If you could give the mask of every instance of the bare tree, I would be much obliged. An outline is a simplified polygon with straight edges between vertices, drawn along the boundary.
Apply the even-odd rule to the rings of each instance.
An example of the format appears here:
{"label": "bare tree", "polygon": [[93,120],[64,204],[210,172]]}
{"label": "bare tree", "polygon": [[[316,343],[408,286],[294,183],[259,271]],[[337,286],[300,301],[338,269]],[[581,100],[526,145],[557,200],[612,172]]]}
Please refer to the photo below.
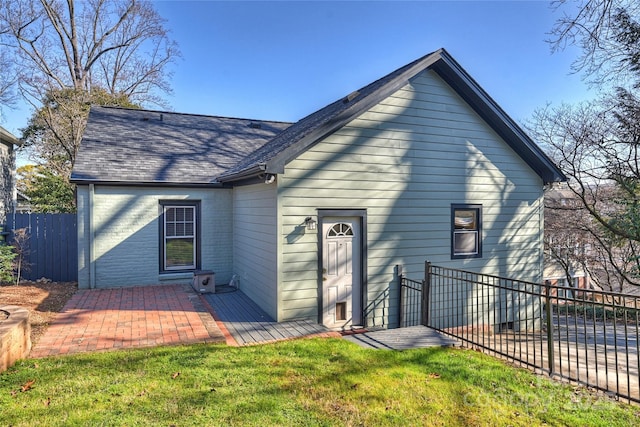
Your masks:
{"label": "bare tree", "polygon": [[167,66],[180,55],[175,43],[169,39],[163,20],[155,10],[151,2],[142,0],[88,0],[79,2],[74,0],[5,0],[0,5],[0,28],[5,28],[5,35],[0,39],[4,47],[13,53],[20,73],[21,89],[40,102],[46,91],[70,88],[89,91],[98,86],[112,94],[125,95],[136,103],[154,103],[161,102],[158,92],[165,93],[171,91],[167,80],[170,76]]}
{"label": "bare tree", "polygon": [[594,85],[609,83],[616,85],[623,85],[630,79],[637,82],[638,64],[640,52],[639,35],[636,22],[640,14],[640,3],[635,0],[581,0],[577,1],[555,0],[551,5],[560,16],[551,31],[549,41],[553,51],[563,50],[568,44],[581,48],[581,54],[572,64],[572,71],[580,72],[589,77]]}
{"label": "bare tree", "polygon": [[46,164],[55,174],[68,180],[84,132],[90,104],[132,106],[143,104],[163,104],[162,95],[170,92],[169,82],[170,72],[169,67],[180,55],[176,45],[169,37],[163,20],[148,0],[0,0],[0,47],[14,61],[21,95],[34,107],[34,112],[22,136],[36,161]]}
{"label": "bare tree", "polygon": [[557,12],[561,14],[551,32],[551,49],[559,50],[570,44],[579,47],[582,53],[573,63],[572,70],[583,74],[600,93],[598,99],[573,106],[546,107],[537,111],[529,126],[532,135],[543,144],[569,179],[569,187],[577,204],[571,211],[556,208],[546,211],[555,221],[554,228],[548,233],[578,239],[587,250],[580,254],[565,252],[574,264],[580,264],[603,289],[621,290],[627,285],[640,285],[640,161],[637,156],[640,145],[640,100],[637,93],[640,85],[640,3],[634,0],[585,0],[573,1],[559,0],[552,3]]}
{"label": "bare tree", "polygon": [[13,231],[14,236],[12,242],[11,241],[16,256],[13,261],[14,265],[14,271],[16,280],[15,284],[18,286],[22,278],[22,274],[26,271],[26,272],[30,271],[31,263],[28,261],[30,253],[30,249],[29,245],[30,237],[27,228],[21,228]]}
{"label": "bare tree", "polygon": [[529,125],[529,130],[536,139],[545,145],[547,150],[569,179],[569,204],[545,204],[545,237],[547,253],[554,261],[562,266],[567,274],[577,266],[588,272],[592,280],[601,288],[620,291],[627,285],[640,285],[640,218],[638,211],[640,173],[635,144],[630,143],[629,124],[622,119],[624,108],[603,100],[574,106],[548,107],[538,111]]}
{"label": "bare tree", "polygon": [[555,275],[563,271],[566,282],[569,286],[574,282],[573,277],[579,273],[588,271],[587,249],[589,242],[589,237],[582,225],[585,219],[584,210],[571,191],[559,185],[555,185],[545,191],[544,204],[545,211],[544,220],[544,243],[545,269]]}
{"label": "bare tree", "polygon": [[[0,49],[0,123],[3,118],[3,110],[7,107],[12,107],[15,103],[17,97],[15,91],[15,86],[17,82],[17,77],[11,56],[5,49]],[[0,22],[0,39],[9,32],[8,27]],[[0,10],[4,9],[6,0],[0,0]]]}
{"label": "bare tree", "polygon": [[[586,273],[591,285],[601,289],[620,292],[628,285],[638,285],[640,281],[638,274],[638,242],[619,238],[607,231],[590,215],[581,199],[575,195],[575,189],[565,188],[550,188],[545,194],[545,261],[548,266],[564,272],[567,283],[572,283],[574,276]],[[606,205],[612,200],[603,186],[598,192],[604,199],[601,203]],[[608,190],[615,190],[612,186]],[[561,198],[556,194],[561,193]]]}

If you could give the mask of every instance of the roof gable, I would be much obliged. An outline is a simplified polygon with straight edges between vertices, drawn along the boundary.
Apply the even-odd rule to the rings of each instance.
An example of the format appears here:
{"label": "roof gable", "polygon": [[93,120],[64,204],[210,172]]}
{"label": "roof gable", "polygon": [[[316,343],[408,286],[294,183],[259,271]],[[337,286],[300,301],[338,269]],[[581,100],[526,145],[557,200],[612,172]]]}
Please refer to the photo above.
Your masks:
{"label": "roof gable", "polygon": [[320,140],[346,124],[385,98],[409,83],[410,79],[426,70],[432,69],[467,102],[546,183],[566,180],[565,176],[534,142],[524,132],[443,48],[404,66],[382,78],[345,97],[317,111],[297,122],[236,164],[217,178],[222,182],[240,180],[259,173],[283,173],[286,164]]}

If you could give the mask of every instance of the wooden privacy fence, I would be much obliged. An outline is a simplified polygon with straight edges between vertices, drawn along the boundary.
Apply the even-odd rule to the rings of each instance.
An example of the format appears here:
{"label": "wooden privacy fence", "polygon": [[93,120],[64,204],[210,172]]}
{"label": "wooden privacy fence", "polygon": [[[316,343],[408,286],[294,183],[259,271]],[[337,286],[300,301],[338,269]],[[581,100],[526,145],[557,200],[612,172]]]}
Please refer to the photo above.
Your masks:
{"label": "wooden privacy fence", "polygon": [[75,214],[16,213],[13,217],[13,222],[9,239],[9,243],[13,242],[15,230],[25,228],[28,236],[25,247],[24,266],[22,277],[27,280],[36,280],[44,277],[54,281],[77,281],[78,276],[77,265],[77,227]]}

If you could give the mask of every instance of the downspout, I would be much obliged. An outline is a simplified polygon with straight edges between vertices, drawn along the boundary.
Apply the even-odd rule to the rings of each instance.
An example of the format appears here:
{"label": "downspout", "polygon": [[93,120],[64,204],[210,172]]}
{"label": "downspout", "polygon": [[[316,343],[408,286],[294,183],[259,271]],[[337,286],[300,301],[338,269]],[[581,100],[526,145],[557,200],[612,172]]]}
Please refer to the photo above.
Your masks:
{"label": "downspout", "polygon": [[89,184],[89,211],[88,215],[89,241],[89,289],[95,289],[96,285],[95,270],[96,270],[95,261],[95,250],[94,209],[94,199],[95,189],[94,184]]}
{"label": "downspout", "polygon": [[545,234],[545,224],[544,220],[545,210],[545,190],[543,185],[543,189],[541,199],[539,202],[539,230],[541,230],[539,234],[539,244],[541,248],[540,263],[540,278],[539,276],[540,284],[544,282],[545,256],[544,238]]}
{"label": "downspout", "polygon": [[11,168],[11,196],[12,200],[11,201],[12,205],[10,211],[12,215],[12,230],[15,223],[15,215],[17,207],[17,180],[16,159],[16,155],[15,150],[13,145],[11,145],[11,152],[10,156]]}
{"label": "downspout", "polygon": [[[12,233],[15,231],[15,225],[17,205],[17,181],[16,158],[16,154],[13,145],[11,147],[11,180],[12,198],[11,221],[11,225],[9,229],[9,223],[6,223],[7,231],[10,229]],[[5,220],[8,222],[8,218]]]}

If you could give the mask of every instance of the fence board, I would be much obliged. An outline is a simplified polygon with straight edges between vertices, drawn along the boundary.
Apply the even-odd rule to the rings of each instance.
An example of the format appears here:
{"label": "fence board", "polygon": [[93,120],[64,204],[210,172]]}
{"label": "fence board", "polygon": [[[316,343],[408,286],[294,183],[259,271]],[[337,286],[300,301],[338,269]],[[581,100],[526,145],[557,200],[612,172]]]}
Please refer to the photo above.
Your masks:
{"label": "fence board", "polygon": [[29,280],[36,280],[43,277],[56,281],[77,281],[77,227],[75,214],[59,214],[26,213],[14,215],[9,242],[13,240],[15,230],[26,227],[29,238],[27,244],[27,254],[25,258],[25,263],[29,268],[24,270],[22,274],[23,278]]}
{"label": "fence board", "polygon": [[69,271],[68,267],[69,263],[65,262],[67,257],[62,257],[62,248],[66,248],[68,244],[68,223],[64,223],[64,228],[61,233],[59,243],[60,250],[57,255],[57,259],[60,270],[59,271],[60,276],[64,276],[68,275]]}

